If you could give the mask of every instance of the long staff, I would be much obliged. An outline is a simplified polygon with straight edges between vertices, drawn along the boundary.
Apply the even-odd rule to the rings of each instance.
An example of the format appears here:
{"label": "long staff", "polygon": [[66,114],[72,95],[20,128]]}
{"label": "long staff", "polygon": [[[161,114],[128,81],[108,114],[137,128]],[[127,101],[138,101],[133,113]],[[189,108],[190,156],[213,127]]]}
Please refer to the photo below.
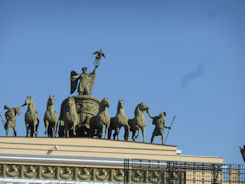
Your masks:
{"label": "long staff", "polygon": [[[176,115],[174,115],[174,116],[171,123],[170,128],[172,128],[173,123],[175,119]],[[163,144],[167,144],[166,143],[170,130],[169,130],[165,139],[165,143]]]}

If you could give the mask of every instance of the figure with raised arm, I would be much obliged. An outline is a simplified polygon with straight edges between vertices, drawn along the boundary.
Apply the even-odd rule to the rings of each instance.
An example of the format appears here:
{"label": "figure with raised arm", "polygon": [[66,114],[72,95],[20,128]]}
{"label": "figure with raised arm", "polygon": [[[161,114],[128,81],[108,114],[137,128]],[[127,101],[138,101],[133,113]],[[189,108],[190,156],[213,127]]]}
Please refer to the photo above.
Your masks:
{"label": "figure with raised arm", "polygon": [[162,117],[166,116],[166,112],[161,113],[157,116],[154,116],[154,117],[150,114],[148,110],[147,111],[147,112],[149,116],[152,120],[152,124],[155,125],[155,128],[152,134],[151,141],[151,143],[153,143],[154,137],[157,136],[161,136],[162,138],[162,144],[164,144],[164,128],[172,129],[171,128],[171,127],[166,126],[165,123],[165,119]]}
{"label": "figure with raised arm", "polygon": [[6,136],[9,136],[9,128],[12,127],[14,132],[15,137],[17,136],[16,127],[16,115],[20,115],[21,114],[20,110],[24,105],[14,108],[12,108],[9,106],[5,105],[4,108],[4,109],[8,111],[5,112],[5,119],[2,119],[3,124],[5,121],[6,123],[4,125],[5,130],[6,134]]}
{"label": "figure with raised arm", "polygon": [[[74,71],[71,72],[71,89],[70,93],[72,94],[76,89],[77,87],[78,94],[81,95],[91,95],[94,82],[96,74],[96,70],[98,67],[98,65],[95,65],[95,67],[92,73],[86,73],[87,71],[87,67],[83,67],[82,69],[82,73],[80,74],[78,74]],[[77,86],[78,80],[80,80],[78,87]]]}

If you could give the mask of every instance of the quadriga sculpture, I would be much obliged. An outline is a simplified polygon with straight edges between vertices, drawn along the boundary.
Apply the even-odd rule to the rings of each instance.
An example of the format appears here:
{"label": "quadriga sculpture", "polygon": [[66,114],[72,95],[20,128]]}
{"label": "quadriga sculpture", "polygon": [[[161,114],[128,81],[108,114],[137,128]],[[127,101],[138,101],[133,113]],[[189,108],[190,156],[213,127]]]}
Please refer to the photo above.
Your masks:
{"label": "quadriga sculpture", "polygon": [[123,100],[119,100],[118,103],[117,109],[117,113],[115,117],[111,118],[110,125],[108,133],[108,139],[110,139],[111,138],[112,130],[116,130],[115,131],[113,135],[114,141],[117,135],[117,140],[119,140],[119,132],[121,127],[124,126],[125,129],[124,140],[126,140],[128,141],[129,136],[129,132],[130,128],[128,124],[128,119],[125,113],[124,107],[124,103]]}
{"label": "quadriga sculpture", "polygon": [[[130,131],[132,131],[132,137],[133,141],[138,138],[139,134],[139,129],[141,130],[143,138],[143,142],[145,142],[145,134],[146,120],[144,116],[144,111],[149,110],[149,107],[148,107],[142,102],[136,106],[134,113],[135,117],[133,119],[129,119],[128,122],[128,123],[130,127]],[[137,135],[136,137],[136,133],[137,131]]]}
{"label": "quadriga sculpture", "polygon": [[[95,135],[100,138],[102,137],[103,132],[103,128],[105,125],[105,138],[106,138],[110,124],[110,117],[108,113],[107,108],[110,107],[110,104],[107,98],[104,98],[101,102],[99,107],[99,111],[97,115],[92,117],[90,120],[91,137],[95,136]],[[97,131],[96,135],[95,132],[95,131]]]}
{"label": "quadriga sculpture", "polygon": [[58,117],[56,112],[54,108],[54,96],[49,96],[48,102],[47,103],[47,107],[44,117],[45,130],[45,134],[49,135],[47,136],[50,137],[56,137],[58,121]]}
{"label": "quadriga sculpture", "polygon": [[76,134],[76,126],[78,125],[79,121],[78,115],[77,114],[75,101],[73,97],[69,97],[67,102],[66,104],[61,106],[62,107],[61,111],[60,118],[59,118],[61,122],[60,123],[61,125],[64,124],[64,135],[65,137],[69,137],[70,130],[73,130],[73,136],[77,135]]}
{"label": "quadriga sculpture", "polygon": [[28,96],[26,99],[25,104],[23,105],[28,105],[28,108],[26,113],[25,114],[26,133],[26,137],[33,137],[33,132],[37,138],[37,129],[39,124],[39,120],[38,115],[36,111],[34,102],[31,96]]}

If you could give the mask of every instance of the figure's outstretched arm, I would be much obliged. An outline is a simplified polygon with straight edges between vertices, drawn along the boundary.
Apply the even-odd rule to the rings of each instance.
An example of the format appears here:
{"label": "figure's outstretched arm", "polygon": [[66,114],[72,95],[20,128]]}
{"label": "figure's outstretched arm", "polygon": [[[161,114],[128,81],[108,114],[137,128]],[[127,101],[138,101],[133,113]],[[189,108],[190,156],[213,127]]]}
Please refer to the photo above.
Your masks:
{"label": "figure's outstretched arm", "polygon": [[24,104],[15,108],[18,110],[19,110],[26,105]]}
{"label": "figure's outstretched arm", "polygon": [[151,119],[155,118],[149,113],[149,110],[146,111]]}
{"label": "figure's outstretched arm", "polygon": [[20,109],[26,105],[24,104],[15,108],[15,114],[16,114],[20,115],[21,113]]}
{"label": "figure's outstretched arm", "polygon": [[95,65],[95,67],[92,73],[90,74],[95,74],[96,72],[97,67],[98,69],[98,65]]}
{"label": "figure's outstretched arm", "polygon": [[166,126],[165,121],[164,122],[163,127],[166,128],[171,129],[171,127],[170,126]]}
{"label": "figure's outstretched arm", "polygon": [[72,82],[73,81],[79,78],[80,76],[80,74],[76,75],[75,75],[71,77]]}

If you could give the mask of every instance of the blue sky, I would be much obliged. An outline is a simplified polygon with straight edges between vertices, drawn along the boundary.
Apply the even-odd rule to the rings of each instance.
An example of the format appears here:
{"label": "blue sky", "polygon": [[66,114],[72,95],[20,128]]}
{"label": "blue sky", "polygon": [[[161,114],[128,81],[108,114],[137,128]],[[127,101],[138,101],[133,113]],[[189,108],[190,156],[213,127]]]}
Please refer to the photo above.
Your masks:
{"label": "blue sky", "polygon": [[[116,1],[108,0],[104,1],[52,0],[20,0],[0,0],[0,114],[4,114],[3,105],[18,106],[23,104],[27,96],[32,95],[40,119],[39,136],[45,136],[43,118],[49,95],[55,95],[55,109],[59,114],[61,102],[69,96],[70,86],[69,79],[70,71],[80,72],[82,67],[88,67],[88,72],[92,71],[94,58],[93,52],[102,48],[107,57],[98,68],[92,95],[100,99],[107,97],[111,104],[109,111],[110,116],[115,116],[118,99],[124,99],[126,115],[131,119],[136,105],[142,101],[149,106],[152,115],[157,115],[163,111],[167,112],[167,126],[171,121],[172,117],[176,114],[176,120],[168,137],[167,144],[176,145],[182,150],[184,155],[212,156],[223,157],[226,163],[243,163],[238,146],[243,146],[245,139],[245,94],[245,5],[245,1],[221,1],[217,0],[183,1],[148,1],[140,0]],[[25,106],[21,115],[17,117],[17,134],[25,137],[26,129],[24,122]],[[147,121],[146,142],[150,142],[150,138],[154,128],[149,117],[145,114]],[[5,135],[3,126],[0,126],[0,136]],[[155,143],[161,143],[160,137],[155,137]],[[123,139],[122,129],[119,138]],[[11,129],[10,135],[14,136]]]}

